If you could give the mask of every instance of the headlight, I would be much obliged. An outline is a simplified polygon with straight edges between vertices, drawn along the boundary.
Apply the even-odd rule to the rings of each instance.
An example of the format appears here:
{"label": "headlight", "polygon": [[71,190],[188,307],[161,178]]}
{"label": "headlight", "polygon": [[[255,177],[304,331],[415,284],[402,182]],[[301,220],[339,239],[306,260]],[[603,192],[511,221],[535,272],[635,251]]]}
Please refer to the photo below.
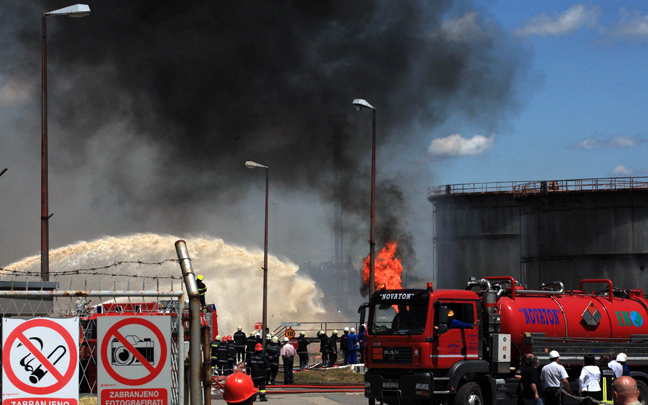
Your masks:
{"label": "headlight", "polygon": [[415,389],[418,390],[429,390],[429,384],[425,383],[416,383]]}
{"label": "headlight", "polygon": [[365,382],[365,388],[369,388],[371,386],[370,382]]}

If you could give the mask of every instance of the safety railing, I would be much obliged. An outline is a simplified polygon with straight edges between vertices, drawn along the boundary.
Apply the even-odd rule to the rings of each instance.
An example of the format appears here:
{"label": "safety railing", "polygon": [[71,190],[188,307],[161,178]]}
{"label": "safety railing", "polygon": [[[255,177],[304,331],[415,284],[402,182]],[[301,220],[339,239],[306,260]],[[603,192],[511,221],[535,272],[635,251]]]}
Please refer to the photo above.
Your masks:
{"label": "safety railing", "polygon": [[512,193],[518,196],[555,192],[609,191],[620,190],[648,189],[648,177],[614,177],[612,178],[594,178],[559,180],[525,181],[492,182],[480,183],[467,183],[436,186],[428,188],[428,198],[437,196],[450,195],[484,194],[489,193]]}

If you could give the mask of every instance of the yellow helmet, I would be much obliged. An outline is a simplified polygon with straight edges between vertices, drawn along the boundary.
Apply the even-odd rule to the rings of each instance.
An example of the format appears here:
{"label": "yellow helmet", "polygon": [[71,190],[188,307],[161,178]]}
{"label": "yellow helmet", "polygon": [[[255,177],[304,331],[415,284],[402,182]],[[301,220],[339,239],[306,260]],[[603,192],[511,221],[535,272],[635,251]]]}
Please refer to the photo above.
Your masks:
{"label": "yellow helmet", "polygon": [[204,278],[202,275],[198,275],[197,277],[197,281],[198,280],[202,281]]}

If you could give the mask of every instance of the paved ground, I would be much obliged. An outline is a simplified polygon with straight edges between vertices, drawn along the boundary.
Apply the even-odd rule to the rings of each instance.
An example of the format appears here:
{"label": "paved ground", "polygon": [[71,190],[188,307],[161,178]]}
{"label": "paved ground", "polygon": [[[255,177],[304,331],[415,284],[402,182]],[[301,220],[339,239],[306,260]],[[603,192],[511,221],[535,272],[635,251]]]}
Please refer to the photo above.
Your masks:
{"label": "paved ground", "polygon": [[[368,401],[364,396],[364,393],[319,393],[305,394],[307,393],[291,394],[280,393],[274,394],[271,393],[267,395],[268,400],[267,404],[298,405],[306,404],[323,405],[341,404],[354,405],[367,405]],[[212,395],[212,405],[217,405],[226,404],[221,395]],[[258,400],[255,403],[261,404]]]}

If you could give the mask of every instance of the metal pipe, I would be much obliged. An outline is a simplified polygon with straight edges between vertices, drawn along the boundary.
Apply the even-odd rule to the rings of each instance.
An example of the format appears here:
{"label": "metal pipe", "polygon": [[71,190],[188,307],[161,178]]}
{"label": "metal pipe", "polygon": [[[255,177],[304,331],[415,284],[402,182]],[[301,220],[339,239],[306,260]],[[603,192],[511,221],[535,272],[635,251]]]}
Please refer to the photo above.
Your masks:
{"label": "metal pipe", "polygon": [[372,107],[372,115],[373,119],[372,126],[372,154],[371,177],[371,207],[370,244],[370,282],[369,289],[370,297],[375,291],[375,263],[376,259],[375,244],[376,233],[375,226],[375,189],[376,167],[376,109]]}
{"label": "metal pipe", "polygon": [[183,275],[189,299],[190,333],[190,347],[189,351],[190,367],[190,403],[193,405],[202,405],[203,401],[202,395],[200,374],[201,366],[200,345],[201,347],[201,315],[200,296],[188,251],[185,240],[178,240],[175,244],[176,250]]}
{"label": "metal pipe", "polygon": [[516,292],[518,295],[537,294],[554,295],[559,294],[563,294],[564,292],[564,286],[562,282],[556,282],[552,283],[555,284],[559,286],[559,290],[517,290]]}
{"label": "metal pipe", "polygon": [[47,100],[47,67],[46,18],[49,13],[44,13],[42,19],[42,70],[41,115],[41,139],[42,143],[41,160],[41,277],[42,281],[49,281],[49,231],[48,222],[49,218],[48,207],[48,147]]}
{"label": "metal pipe", "polygon": [[202,374],[203,388],[203,394],[205,405],[211,405],[211,387],[212,383],[211,376],[211,353],[209,349],[211,349],[210,329],[208,325],[204,325],[202,328],[203,354]]}

